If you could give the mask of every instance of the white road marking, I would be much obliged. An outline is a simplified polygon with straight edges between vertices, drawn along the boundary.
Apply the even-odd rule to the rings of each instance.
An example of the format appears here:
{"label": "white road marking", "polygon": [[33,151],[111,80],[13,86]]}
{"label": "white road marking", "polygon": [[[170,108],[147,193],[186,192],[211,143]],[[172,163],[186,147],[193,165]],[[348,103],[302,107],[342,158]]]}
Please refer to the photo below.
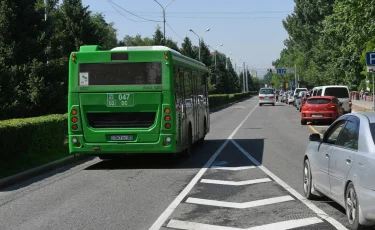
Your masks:
{"label": "white road marking", "polygon": [[247,166],[233,167],[229,167],[215,166],[210,167],[213,169],[223,170],[236,171],[250,169],[257,168],[254,166]]}
{"label": "white road marking", "polygon": [[299,193],[287,184],[261,164],[244,149],[235,141],[231,140],[234,145],[250,160],[275,181],[299,200],[312,210],[322,219],[324,219],[334,226],[337,229],[341,230],[348,229],[345,227],[339,222],[331,217],[322,210],[315,205],[304,197]]}
{"label": "white road marking", "polygon": [[247,229],[232,227],[217,226],[213,225],[197,223],[185,221],[175,220],[170,220],[167,226],[169,228],[179,229],[186,230],[275,230],[273,229],[282,230],[286,230],[295,228],[302,227],[315,224],[322,223],[323,221],[316,217],[312,217],[310,218],[300,219],[278,222],[270,224],[253,227],[247,228]]}
{"label": "white road marking", "polygon": [[261,178],[263,179],[258,179],[243,181],[229,181],[219,180],[203,179],[202,178],[201,183],[218,184],[223,185],[228,185],[239,186],[255,184],[267,182],[271,182],[272,180],[268,178]]}
{"label": "white road marking", "polygon": [[191,198],[189,197],[186,201],[186,203],[198,204],[203,205],[213,206],[230,208],[245,209],[255,207],[262,206],[279,203],[293,200],[295,199],[291,196],[287,195],[288,196],[283,196],[252,201],[243,203],[239,203],[222,201],[218,201],[206,199],[195,198]]}
{"label": "white road marking", "polygon": [[228,138],[213,155],[203,167],[183,190],[173,201],[167,208],[159,217],[150,228],[150,230],[159,230],[161,227],[167,220],[172,213],[199,180],[207,169],[222,151],[225,148],[229,141],[246,121],[255,110],[258,106],[257,104],[248,114],[244,119],[237,127]]}

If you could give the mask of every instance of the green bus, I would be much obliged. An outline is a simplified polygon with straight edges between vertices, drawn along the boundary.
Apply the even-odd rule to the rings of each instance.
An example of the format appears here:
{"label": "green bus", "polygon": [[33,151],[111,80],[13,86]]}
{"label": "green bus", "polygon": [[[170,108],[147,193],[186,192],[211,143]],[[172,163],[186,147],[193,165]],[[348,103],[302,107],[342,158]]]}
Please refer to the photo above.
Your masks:
{"label": "green bus", "polygon": [[84,154],[98,156],[103,159],[108,159],[126,154],[133,154],[156,153],[171,154],[184,153],[190,156],[192,149],[192,145],[196,143],[202,143],[210,128],[209,108],[207,82],[208,70],[204,64],[181,54],[167,47],[158,46],[119,47],[109,50],[104,50],[98,45],[80,46],[80,51],[71,53],[69,63],[68,114],[69,154]]}

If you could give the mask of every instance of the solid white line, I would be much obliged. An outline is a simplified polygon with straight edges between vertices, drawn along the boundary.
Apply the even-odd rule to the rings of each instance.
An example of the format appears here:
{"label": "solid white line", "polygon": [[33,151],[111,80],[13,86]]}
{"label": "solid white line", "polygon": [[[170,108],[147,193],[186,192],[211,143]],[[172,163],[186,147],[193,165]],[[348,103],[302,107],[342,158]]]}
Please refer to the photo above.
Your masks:
{"label": "solid white line", "polygon": [[243,181],[229,181],[219,180],[203,179],[202,178],[201,183],[218,184],[223,185],[228,185],[239,186],[255,184],[267,182],[271,182],[272,180],[268,178],[261,178],[263,179],[258,179]]}
{"label": "solid white line", "polygon": [[257,104],[249,113],[228,138],[220,147],[197,174],[196,175],[191,181],[183,190],[173,201],[167,208],[159,217],[150,228],[150,230],[159,230],[161,227],[166,221],[172,213],[174,211],[184,198],[199,180],[207,169],[217,157],[226,146],[231,138],[233,137],[238,130],[245,122],[255,110],[258,106]]}
{"label": "solid white line", "polygon": [[311,217],[313,218],[309,218],[293,220],[283,221],[265,225],[257,226],[245,229],[233,227],[228,227],[211,225],[177,220],[170,220],[167,226],[169,228],[179,229],[186,230],[275,230],[273,229],[282,230],[286,230],[320,223],[324,222],[322,220],[316,217]]}
{"label": "solid white line", "polygon": [[215,166],[210,167],[213,169],[223,170],[236,171],[250,169],[257,168],[254,166],[247,166],[233,167],[229,167]]}
{"label": "solid white line", "polygon": [[234,145],[250,160],[275,181],[299,200],[302,202],[312,210],[322,219],[324,219],[330,223],[337,229],[341,230],[348,229],[345,227],[339,222],[331,217],[322,210],[316,206],[311,202],[305,198],[299,193],[288,185],[265,167],[263,166],[234,140],[231,140]]}
{"label": "solid white line", "polygon": [[228,202],[222,201],[218,201],[205,199],[195,198],[191,198],[189,197],[186,201],[186,203],[198,204],[202,205],[215,206],[220,207],[233,208],[242,209],[255,207],[273,204],[294,200],[294,198],[288,195],[287,196],[283,196],[265,199],[252,201],[243,203]]}

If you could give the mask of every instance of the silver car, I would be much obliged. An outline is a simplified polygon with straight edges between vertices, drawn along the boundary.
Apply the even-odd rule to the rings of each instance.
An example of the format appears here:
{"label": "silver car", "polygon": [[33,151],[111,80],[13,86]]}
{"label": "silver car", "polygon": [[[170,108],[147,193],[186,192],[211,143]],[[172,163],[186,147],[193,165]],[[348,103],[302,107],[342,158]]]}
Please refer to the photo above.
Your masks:
{"label": "silver car", "polygon": [[261,88],[259,92],[259,106],[262,106],[264,104],[272,104],[274,106],[276,102],[275,91],[273,88]]}
{"label": "silver car", "polygon": [[342,116],[335,121],[325,132],[322,138],[317,132],[309,135],[310,142],[306,150],[304,157],[304,163],[303,182],[304,194],[306,198],[312,199],[316,196],[324,195],[332,199],[345,208],[348,221],[351,229],[357,229],[363,226],[371,226],[375,225],[375,147],[375,112],[369,112],[365,113],[353,113]]}

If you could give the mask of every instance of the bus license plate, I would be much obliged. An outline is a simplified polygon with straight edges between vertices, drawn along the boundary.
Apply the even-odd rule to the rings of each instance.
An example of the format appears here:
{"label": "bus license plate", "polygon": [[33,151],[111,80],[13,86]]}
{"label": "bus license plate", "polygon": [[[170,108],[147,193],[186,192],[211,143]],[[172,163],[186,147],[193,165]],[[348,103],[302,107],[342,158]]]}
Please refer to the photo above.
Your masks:
{"label": "bus license plate", "polygon": [[107,96],[107,107],[129,107],[134,106],[134,94],[132,93],[108,93]]}
{"label": "bus license plate", "polygon": [[134,139],[133,135],[113,135],[109,138],[111,138],[111,141],[132,141]]}

